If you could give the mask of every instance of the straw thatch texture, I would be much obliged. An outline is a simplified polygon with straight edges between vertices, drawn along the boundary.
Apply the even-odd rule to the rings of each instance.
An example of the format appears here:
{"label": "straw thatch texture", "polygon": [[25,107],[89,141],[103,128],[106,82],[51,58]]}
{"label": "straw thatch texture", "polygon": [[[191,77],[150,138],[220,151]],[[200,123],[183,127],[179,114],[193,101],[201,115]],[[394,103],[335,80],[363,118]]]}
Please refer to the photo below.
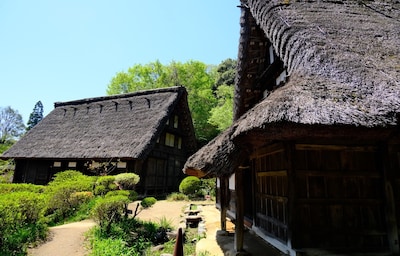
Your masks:
{"label": "straw thatch texture", "polygon": [[[61,103],[55,103],[55,109],[50,113],[37,125],[23,137],[11,148],[3,154],[2,158],[35,158],[58,159],[108,159],[112,158],[139,159],[144,158],[155,143],[162,130],[169,116],[182,100],[187,104],[185,87],[173,87],[162,89],[145,91],[134,93],[80,100]],[[189,110],[182,107],[181,111],[185,111],[190,115]]]}
{"label": "straw thatch texture", "polygon": [[235,167],[240,164],[241,155],[243,152],[239,150],[232,141],[231,136],[233,131],[232,129],[228,129],[215,138],[190,157],[185,164],[183,169],[186,174],[203,178],[219,176],[223,175],[227,173],[232,173]]}
{"label": "straw thatch texture", "polygon": [[[217,149],[214,143],[209,143],[189,159],[185,167],[216,174],[232,172],[233,161],[226,163],[226,159],[235,159],[229,156],[230,152],[238,152],[241,145],[234,145],[235,139],[240,138],[240,144],[245,142],[251,132],[268,136],[270,129],[274,136],[270,139],[280,140],[279,136],[289,135],[291,139],[300,134],[310,133],[310,127],[318,127],[318,134],[322,134],[325,127],[362,127],[362,129],[378,128],[374,135],[376,140],[383,128],[398,125],[400,106],[400,2],[390,1],[276,1],[242,0],[241,25],[235,93],[235,105],[234,116],[236,121],[230,129],[228,137],[225,132],[215,140],[220,145],[232,145],[225,151]],[[288,75],[284,85],[270,91],[267,97],[262,98],[262,88],[268,65],[268,45],[272,45]],[[291,132],[297,127],[302,127],[300,132]],[[215,153],[212,157],[206,155],[207,151]],[[277,133],[283,126],[286,130]],[[364,134],[371,132],[367,130]]]}
{"label": "straw thatch texture", "polygon": [[[289,2],[283,5],[281,1],[261,1],[249,0],[245,4],[258,24],[272,44],[277,54],[283,62],[288,72],[288,81],[284,86],[273,91],[261,103],[246,114],[246,121],[239,125],[236,134],[266,126],[270,123],[282,121],[305,124],[324,124],[328,125],[341,124],[370,127],[396,125],[400,104],[400,4],[391,2],[365,1],[367,2],[349,1]],[[246,51],[239,54],[239,65],[247,66],[250,60]],[[238,72],[238,81],[242,81],[242,76],[247,76],[246,72]],[[252,38],[244,38],[240,43],[249,44]],[[257,74],[252,81],[245,81],[251,83],[257,80]],[[239,88],[247,85],[238,84]]]}

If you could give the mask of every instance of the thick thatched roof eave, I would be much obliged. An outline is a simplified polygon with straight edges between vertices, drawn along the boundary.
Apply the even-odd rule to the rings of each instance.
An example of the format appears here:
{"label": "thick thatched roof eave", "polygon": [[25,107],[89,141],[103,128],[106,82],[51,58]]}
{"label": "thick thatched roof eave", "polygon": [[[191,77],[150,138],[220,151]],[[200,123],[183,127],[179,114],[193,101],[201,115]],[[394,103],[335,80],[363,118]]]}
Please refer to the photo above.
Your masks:
{"label": "thick thatched roof eave", "polygon": [[[184,87],[171,87],[128,94],[86,99],[61,103],[56,103],[56,108],[0,157],[20,159],[25,158],[58,159],[144,159],[154,146],[170,115],[175,108],[179,107],[179,111],[185,112],[185,116],[190,114],[187,104],[187,93]],[[186,124],[185,129],[185,136],[194,135],[192,124]],[[192,118],[188,116],[185,120],[190,123]],[[188,138],[189,144],[193,142]]]}
{"label": "thick thatched roof eave", "polygon": [[299,1],[284,3],[277,1],[242,0],[241,34],[239,48],[235,99],[236,119],[245,112],[244,99],[251,97],[260,90],[258,82],[268,65],[266,58],[267,47],[270,43],[287,71],[288,82],[280,89],[271,91],[265,105],[271,110],[264,116],[268,122],[281,121],[296,122],[306,124],[311,123],[334,124],[338,123],[359,125],[367,127],[393,125],[395,113],[400,110],[400,47],[400,3],[393,1],[370,1],[366,2],[352,1]]}
{"label": "thick thatched roof eave", "polygon": [[184,166],[183,171],[185,174],[204,178],[224,176],[229,175],[234,172],[234,171],[239,164],[244,152],[232,142],[231,136],[234,130],[231,127],[223,132],[211,141],[196,152],[196,153],[189,157]]}

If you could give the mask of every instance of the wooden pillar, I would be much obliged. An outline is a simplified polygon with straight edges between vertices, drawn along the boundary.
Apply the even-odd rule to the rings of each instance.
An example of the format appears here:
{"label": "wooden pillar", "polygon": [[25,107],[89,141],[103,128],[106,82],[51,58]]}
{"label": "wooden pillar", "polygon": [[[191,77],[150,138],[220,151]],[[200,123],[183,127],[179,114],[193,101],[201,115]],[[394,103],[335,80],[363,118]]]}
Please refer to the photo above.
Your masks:
{"label": "wooden pillar", "polygon": [[385,209],[386,224],[387,230],[387,236],[389,244],[390,249],[392,253],[397,255],[400,251],[399,244],[399,236],[397,228],[396,212],[395,207],[395,201],[391,181],[393,177],[392,173],[390,173],[390,169],[388,166],[388,162],[389,160],[387,146],[382,144],[379,148],[380,161],[382,170],[382,177],[383,193],[385,205],[384,209]]}
{"label": "wooden pillar", "polygon": [[294,143],[289,141],[284,144],[285,150],[287,174],[288,186],[288,193],[287,216],[288,225],[287,236],[287,248],[293,249],[295,242],[296,237],[295,236],[296,233],[295,226],[296,225],[295,220],[297,211],[296,206],[296,200],[297,196],[296,189],[295,170],[294,165],[295,145]]}
{"label": "wooden pillar", "polygon": [[144,165],[144,161],[142,160],[136,159],[133,164],[133,172],[140,176],[140,180],[136,187],[140,190],[142,190],[139,192],[147,194],[147,190],[145,186],[146,182],[146,176],[144,175],[145,173],[143,169]]}
{"label": "wooden pillar", "polygon": [[221,216],[220,214],[221,220],[221,229],[222,231],[226,231],[227,230],[226,223],[227,211],[229,202],[228,197],[229,199],[229,177],[225,176],[221,176],[220,179],[220,198]]}
{"label": "wooden pillar", "polygon": [[234,250],[237,254],[244,251],[243,243],[244,239],[244,186],[243,173],[244,169],[238,168],[235,172],[235,180],[236,202],[236,216],[235,225],[234,246]]}
{"label": "wooden pillar", "polygon": [[178,230],[178,234],[176,240],[173,253],[173,256],[184,256],[183,249],[183,241],[182,228],[179,228]]}

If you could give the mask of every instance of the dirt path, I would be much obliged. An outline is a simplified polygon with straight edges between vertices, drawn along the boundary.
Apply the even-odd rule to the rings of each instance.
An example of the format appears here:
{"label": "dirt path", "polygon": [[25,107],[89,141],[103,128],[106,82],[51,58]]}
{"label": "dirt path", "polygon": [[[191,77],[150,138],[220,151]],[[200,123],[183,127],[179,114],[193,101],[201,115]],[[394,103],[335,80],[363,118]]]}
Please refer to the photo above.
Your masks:
{"label": "dirt path", "polygon": [[[93,221],[89,220],[73,223],[51,228],[51,240],[36,248],[28,250],[28,256],[83,256],[88,253],[84,245],[84,233],[96,224]],[[192,202],[201,205],[202,210],[201,214],[205,222],[207,235],[205,239],[201,239],[196,246],[196,252],[208,252],[214,256],[223,256],[233,248],[234,239],[233,235],[227,236],[217,236],[217,231],[220,227],[220,213],[215,207],[214,203],[210,202],[206,204],[203,202]],[[143,220],[155,222],[159,222],[161,218],[165,217],[176,229],[182,225],[185,226],[185,222],[182,222],[184,215],[183,211],[191,202],[186,202],[181,201],[171,202],[164,200],[160,200],[150,208],[141,210],[136,218]],[[272,255],[270,256],[282,255],[270,246],[257,240],[261,240],[247,233],[245,235],[245,242],[244,249],[253,255]],[[135,211],[137,202],[129,204],[129,209]],[[231,233],[234,226],[230,226]]]}
{"label": "dirt path", "polygon": [[[136,218],[147,221],[151,221],[159,224],[160,219],[164,217],[169,221],[170,221],[175,228],[178,228],[181,223],[183,216],[183,212],[185,207],[190,204],[190,202],[184,201],[172,201],[160,200],[155,203],[152,207],[146,209],[142,209],[139,213]],[[134,212],[136,208],[137,202],[129,204],[128,208]]]}
{"label": "dirt path", "polygon": [[51,240],[37,247],[28,250],[28,255],[33,256],[55,256],[53,255],[62,256],[82,256],[86,255],[87,251],[84,245],[84,233],[96,224],[91,220],[85,220],[83,221],[66,224],[59,226],[50,228],[50,234]]}
{"label": "dirt path", "polygon": [[[43,244],[35,248],[28,249],[28,255],[31,256],[84,256],[89,252],[85,249],[84,242],[84,233],[96,224],[91,219],[78,222],[72,223],[50,228],[50,240]],[[169,221],[177,228],[178,228],[182,219],[183,208],[188,205],[188,202],[171,202],[160,200],[150,208],[141,210],[136,218],[143,220],[147,220],[155,222],[159,222],[160,218],[164,217]],[[129,204],[129,209],[135,210],[137,202]]]}

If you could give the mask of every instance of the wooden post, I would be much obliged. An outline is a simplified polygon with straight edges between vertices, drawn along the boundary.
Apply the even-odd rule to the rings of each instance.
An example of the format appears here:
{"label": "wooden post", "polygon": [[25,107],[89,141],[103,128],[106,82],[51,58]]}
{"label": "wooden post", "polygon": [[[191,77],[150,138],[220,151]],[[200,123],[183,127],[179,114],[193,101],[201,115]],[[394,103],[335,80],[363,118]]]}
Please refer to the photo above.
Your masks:
{"label": "wooden post", "polygon": [[244,251],[243,247],[244,235],[244,188],[243,173],[243,169],[238,168],[235,172],[235,180],[236,202],[236,213],[234,243],[234,250],[237,254]]}
{"label": "wooden post", "polygon": [[397,255],[400,251],[399,244],[399,237],[397,227],[396,212],[395,207],[395,203],[392,186],[390,180],[392,180],[393,176],[389,167],[388,166],[388,153],[387,146],[381,145],[379,148],[379,155],[382,171],[383,178],[382,181],[384,197],[385,207],[384,206],[385,211],[387,232],[387,236],[389,244],[390,249],[392,253]]}
{"label": "wooden post", "polygon": [[288,207],[287,212],[288,216],[287,219],[288,223],[287,238],[288,239],[287,244],[288,248],[293,249],[295,242],[296,237],[295,236],[296,232],[295,227],[296,223],[295,222],[295,215],[297,211],[295,202],[297,197],[296,189],[296,185],[294,163],[295,147],[294,143],[289,141],[284,144],[285,150],[286,162],[287,168],[288,190]]}
{"label": "wooden post", "polygon": [[176,240],[174,248],[173,256],[183,256],[183,241],[182,228],[179,228],[178,230],[178,234]]}
{"label": "wooden post", "polygon": [[221,224],[221,229],[222,231],[226,231],[227,230],[226,223],[227,212],[228,204],[229,203],[228,200],[229,186],[228,177],[224,176],[221,176],[220,179],[220,198],[221,216],[220,214],[221,220],[220,218]]}

